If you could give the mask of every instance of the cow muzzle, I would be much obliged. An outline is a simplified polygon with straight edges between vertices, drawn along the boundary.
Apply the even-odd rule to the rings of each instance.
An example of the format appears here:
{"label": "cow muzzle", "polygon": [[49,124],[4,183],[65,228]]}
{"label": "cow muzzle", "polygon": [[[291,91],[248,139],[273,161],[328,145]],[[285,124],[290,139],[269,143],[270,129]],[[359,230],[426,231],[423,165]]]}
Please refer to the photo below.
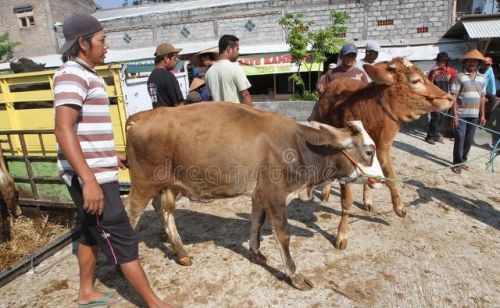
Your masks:
{"label": "cow muzzle", "polygon": [[438,111],[445,111],[452,107],[453,105],[454,100],[453,96],[448,94],[446,96],[434,99],[433,102],[435,106],[438,106]]}

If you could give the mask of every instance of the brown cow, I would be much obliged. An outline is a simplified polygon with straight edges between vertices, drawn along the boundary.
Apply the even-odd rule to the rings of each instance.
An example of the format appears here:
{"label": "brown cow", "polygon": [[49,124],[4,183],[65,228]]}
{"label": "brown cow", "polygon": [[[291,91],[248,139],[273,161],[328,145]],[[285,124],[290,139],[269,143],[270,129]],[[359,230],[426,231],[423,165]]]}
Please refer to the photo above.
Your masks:
{"label": "brown cow", "polygon": [[0,240],[10,240],[10,227],[9,216],[13,216],[15,217],[21,215],[21,210],[19,206],[13,178],[8,173],[1,149],[0,150],[0,194],[1,198],[5,204],[7,211],[7,215],[4,216],[0,208]]}
{"label": "brown cow", "polygon": [[307,186],[315,185],[328,180],[343,178],[347,180],[358,177],[356,162],[367,168],[373,164],[375,150],[373,142],[364,144],[362,127],[348,124],[340,130],[321,123],[300,124],[285,116],[228,103],[205,103],[172,108],[160,108],[132,115],[127,122],[127,146],[126,150],[131,179],[131,189],[127,203],[127,210],[131,223],[135,227],[139,216],[152,198],[161,194],[160,200],[153,201],[153,205],[158,213],[181,264],[191,265],[176,228],[173,213],[175,206],[175,196],[181,193],[191,198],[217,198],[243,195],[252,196],[252,205],[250,247],[250,260],[256,263],[265,263],[265,258],[259,251],[261,226],[268,216],[289,278],[293,286],[299,289],[309,289],[312,283],[297,272],[289,251],[290,236],[287,225],[286,202],[288,196]]}
{"label": "brown cow", "polygon": [[[344,79],[335,80],[330,83],[313,116],[314,120],[337,127],[344,127],[348,121],[361,120],[364,127],[375,143],[379,160],[386,178],[394,179],[394,173],[391,164],[391,147],[394,139],[404,122],[408,122],[418,118],[423,114],[433,111],[446,110],[452,106],[453,98],[431,83],[417,67],[403,58],[395,58],[391,61],[372,65],[366,63],[363,67],[374,83],[367,86],[360,82]],[[394,212],[401,217],[405,217],[406,210],[400,199],[394,181],[389,180],[386,183],[390,190]],[[342,212],[347,214],[352,204],[352,193],[349,185],[341,184],[341,198]],[[365,185],[363,195],[364,209],[370,211],[372,206],[372,198],[370,188]],[[337,248],[345,250],[347,243],[347,234],[338,233],[336,244]],[[323,200],[327,200],[331,188],[328,184],[323,191]]]}

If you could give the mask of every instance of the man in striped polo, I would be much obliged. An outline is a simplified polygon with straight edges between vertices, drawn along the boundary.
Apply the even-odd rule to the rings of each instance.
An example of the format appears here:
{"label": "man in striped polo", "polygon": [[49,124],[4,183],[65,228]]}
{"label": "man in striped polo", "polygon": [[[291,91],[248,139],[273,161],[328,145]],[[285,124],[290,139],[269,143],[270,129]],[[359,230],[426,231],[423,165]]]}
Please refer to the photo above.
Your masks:
{"label": "man in striped polo", "polygon": [[64,64],[57,70],[54,79],[55,132],[58,145],[58,167],[77,209],[82,226],[82,234],[77,253],[80,271],[80,286],[78,300],[80,307],[115,304],[118,296],[110,292],[102,292],[94,288],[94,277],[93,277],[99,247],[112,263],[120,266],[121,271],[136,291],[145,301],[149,307],[168,307],[152,291],[138,258],[138,243],[135,233],[130,224],[120,197],[118,182],[118,165],[124,169],[125,157],[116,153],[105,81],[93,70],[96,65],[104,64],[104,60],[108,47],[102,25],[93,17],[86,14],[75,14],[64,21],[63,30],[66,42],[61,48],[62,57]]}
{"label": "man in striped polo", "polygon": [[469,168],[465,163],[474,139],[476,124],[483,126],[486,122],[485,115],[485,106],[486,82],[483,74],[478,72],[478,68],[481,63],[485,61],[484,56],[477,50],[472,50],[461,59],[464,68],[462,72],[458,73],[451,85],[450,93],[454,95],[455,101],[452,109],[454,118],[452,124],[455,130],[453,156],[453,165],[460,164],[462,165],[452,167],[452,171],[458,174],[463,170],[469,170]]}

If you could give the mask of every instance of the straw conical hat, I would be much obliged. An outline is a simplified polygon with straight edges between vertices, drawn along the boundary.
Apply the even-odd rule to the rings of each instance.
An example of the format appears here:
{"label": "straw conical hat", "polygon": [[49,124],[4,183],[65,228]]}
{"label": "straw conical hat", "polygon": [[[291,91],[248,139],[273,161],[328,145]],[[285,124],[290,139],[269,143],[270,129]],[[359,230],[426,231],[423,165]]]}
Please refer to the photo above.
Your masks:
{"label": "straw conical hat", "polygon": [[468,59],[472,59],[482,61],[483,61],[484,63],[485,59],[481,52],[476,49],[474,49],[467,53],[460,61],[463,62]]}
{"label": "straw conical hat", "polygon": [[203,79],[199,78],[194,78],[190,86],[189,91],[190,92],[197,89],[198,88],[205,84],[205,81]]}
{"label": "straw conical hat", "polygon": [[190,62],[191,60],[192,65],[196,66],[200,66],[200,56],[204,54],[212,54],[215,59],[218,57],[219,52],[219,48],[217,47],[213,47],[201,51],[191,57]]}

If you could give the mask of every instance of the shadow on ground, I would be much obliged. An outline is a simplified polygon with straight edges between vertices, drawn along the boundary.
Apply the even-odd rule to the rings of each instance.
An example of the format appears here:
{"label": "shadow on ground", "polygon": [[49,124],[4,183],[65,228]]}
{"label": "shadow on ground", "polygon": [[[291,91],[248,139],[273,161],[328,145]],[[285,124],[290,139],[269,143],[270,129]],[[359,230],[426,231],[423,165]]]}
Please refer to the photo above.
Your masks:
{"label": "shadow on ground", "polygon": [[408,206],[417,206],[433,201],[432,199],[435,199],[445,204],[450,207],[454,208],[475,219],[493,227],[498,230],[500,230],[500,211],[496,210],[490,203],[479,199],[471,199],[446,190],[434,187],[426,187],[424,183],[416,180],[408,180],[407,184],[416,187],[419,198],[409,203]]}

